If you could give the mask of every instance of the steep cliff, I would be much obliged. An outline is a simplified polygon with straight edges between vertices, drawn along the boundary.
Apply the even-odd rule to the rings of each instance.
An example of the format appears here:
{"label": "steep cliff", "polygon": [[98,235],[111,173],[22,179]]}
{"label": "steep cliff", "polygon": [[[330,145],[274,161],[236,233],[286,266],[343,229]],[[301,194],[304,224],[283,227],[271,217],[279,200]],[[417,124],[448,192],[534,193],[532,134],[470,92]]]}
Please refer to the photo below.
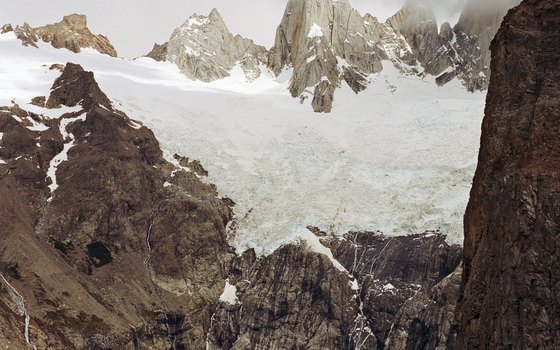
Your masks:
{"label": "steep cliff", "polygon": [[36,28],[32,28],[26,23],[22,26],[18,26],[14,29],[9,25],[4,26],[2,32],[14,31],[16,35],[22,42],[25,46],[37,46],[36,43],[40,40],[49,43],[56,48],[65,48],[71,51],[78,53],[84,48],[91,48],[101,53],[116,57],[117,53],[107,37],[102,35],[93,35],[87,26],[87,19],[85,15],[73,14],[64,17],[62,21],[54,24],[51,24]]}
{"label": "steep cliff", "polygon": [[461,298],[457,310],[458,328],[457,349],[556,349],[560,344],[560,296],[558,287],[560,279],[559,231],[560,215],[560,144],[558,137],[560,131],[559,114],[560,92],[560,3],[555,0],[525,0],[522,4],[509,12],[492,44],[492,73],[483,125],[479,161],[465,218],[464,264]]}
{"label": "steep cliff", "polygon": [[455,78],[459,79],[469,91],[482,90],[487,87],[487,77],[489,73],[489,68],[485,66],[479,46],[478,39],[475,35],[470,35],[457,27],[453,28],[446,21],[438,28],[435,14],[431,8],[417,1],[407,1],[401,10],[391,17],[387,21],[397,34],[404,37],[410,46],[415,57],[423,69],[423,74],[435,76],[438,84],[443,85]]}
{"label": "steep cliff", "polygon": [[[350,233],[341,238],[322,236],[318,231],[320,244],[332,251],[332,256],[318,253],[305,242],[284,246],[266,257],[257,258],[250,250],[234,261],[227,284],[232,286],[232,298],[223,298],[213,315],[209,338],[210,349],[286,349],[402,349],[401,342],[388,340],[398,338],[405,343],[421,344],[445,342],[453,319],[453,303],[450,308],[440,307],[447,304],[446,296],[451,300],[458,295],[458,283],[445,289],[439,285],[448,285],[446,277],[454,271],[460,261],[461,247],[446,245],[443,236],[431,233],[393,238],[374,233]],[[416,331],[420,323],[426,330]],[[440,301],[432,304],[428,301],[433,299]]]}
{"label": "steep cliff", "polygon": [[334,91],[343,79],[356,92],[363,90],[367,85],[366,75],[381,71],[381,58],[387,58],[385,53],[372,38],[360,14],[352,8],[347,0],[327,0],[313,1],[289,0],[284,15],[276,33],[275,44],[269,55],[269,66],[277,74],[287,67],[293,68],[289,89],[293,96],[302,98],[313,97],[312,105],[316,112],[327,112],[331,110]]}

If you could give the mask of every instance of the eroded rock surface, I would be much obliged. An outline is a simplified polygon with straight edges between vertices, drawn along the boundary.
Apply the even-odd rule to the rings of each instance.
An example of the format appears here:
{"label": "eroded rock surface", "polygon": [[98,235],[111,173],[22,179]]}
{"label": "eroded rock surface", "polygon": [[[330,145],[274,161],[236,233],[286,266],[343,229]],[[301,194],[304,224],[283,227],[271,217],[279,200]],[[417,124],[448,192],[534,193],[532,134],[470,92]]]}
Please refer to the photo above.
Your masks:
{"label": "eroded rock surface", "polygon": [[404,37],[410,46],[416,59],[423,68],[423,74],[435,76],[438,84],[443,85],[455,78],[459,79],[469,91],[482,90],[487,87],[487,78],[490,69],[485,65],[479,45],[478,38],[463,31],[458,27],[453,28],[446,21],[439,28],[434,11],[418,2],[407,1],[401,10],[396,14],[388,19],[387,23],[394,29],[397,34]]}
{"label": "eroded rock surface", "polygon": [[[247,39],[231,34],[215,8],[208,17],[193,15],[181,26],[174,31],[169,42],[160,45],[156,44],[147,56],[159,61],[173,61],[189,78],[209,82],[229,76],[234,68],[240,67],[249,81],[259,77],[263,69],[269,69],[277,76],[287,71],[291,72],[288,88],[291,94],[302,102],[308,100],[315,112],[331,112],[336,89],[344,82],[356,93],[363,91],[370,82],[370,76],[383,70],[383,61],[393,65],[404,75],[417,75],[431,79],[442,86],[457,78],[471,92],[487,89],[490,70],[487,45],[497,29],[506,10],[518,0],[500,0],[498,4],[486,1],[482,7],[477,6],[479,0],[471,0],[464,9],[459,23],[453,27],[449,23],[437,24],[435,14],[428,6],[417,1],[407,1],[402,9],[383,23],[368,13],[362,16],[351,6],[348,0],[289,0],[276,32],[274,45],[269,51]],[[487,7],[492,11],[478,10]]]}
{"label": "eroded rock surface", "polygon": [[463,32],[470,36],[476,37],[480,48],[481,56],[485,66],[489,68],[491,56],[490,51],[490,44],[501,25],[502,21],[508,10],[521,2],[521,0],[495,0],[491,1],[481,0],[469,0],[462,11],[458,22],[455,27],[456,30]]}
{"label": "eroded rock surface", "polygon": [[492,74],[483,124],[479,162],[465,218],[464,264],[461,299],[458,305],[458,326],[457,349],[556,349],[560,343],[560,258],[559,252],[560,194],[560,143],[558,137],[560,130],[560,69],[560,2],[553,0],[525,0],[522,4],[509,12],[492,45]]}

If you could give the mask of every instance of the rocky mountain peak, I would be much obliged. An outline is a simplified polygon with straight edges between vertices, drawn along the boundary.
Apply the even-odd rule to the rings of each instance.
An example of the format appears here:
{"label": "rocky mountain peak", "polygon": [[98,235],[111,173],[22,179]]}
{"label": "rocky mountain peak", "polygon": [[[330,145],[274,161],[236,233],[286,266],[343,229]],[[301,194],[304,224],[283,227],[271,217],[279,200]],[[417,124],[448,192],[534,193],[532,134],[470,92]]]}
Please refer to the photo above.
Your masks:
{"label": "rocky mountain peak", "polygon": [[225,22],[222,17],[217,8],[213,8],[210,13],[209,12],[208,19],[212,22],[219,23],[221,22],[225,27]]}
{"label": "rocky mountain peak", "polygon": [[363,19],[357,11],[352,8],[347,0],[336,0],[305,1],[289,0],[284,15],[276,33],[275,44],[269,54],[269,66],[277,74],[287,67],[293,67],[293,73],[289,89],[293,96],[305,99],[312,95],[314,110],[318,112],[330,112],[332,105],[334,91],[343,79],[357,93],[366,87],[366,75],[382,70],[381,59],[385,54],[372,39],[373,34],[367,30]]}
{"label": "rocky mountain peak", "polygon": [[102,106],[108,109],[112,108],[111,104],[107,96],[101,90],[95,80],[92,72],[84,71],[80,65],[71,63],[67,63],[63,71],[61,76],[56,79],[51,89],[51,93],[46,103],[46,108],[57,108],[63,105],[71,107],[75,106],[79,104],[88,109],[95,104]]}
{"label": "rocky mountain peak", "polygon": [[80,29],[86,27],[87,27],[87,16],[80,14],[72,14],[63,17],[63,23],[67,25],[68,27],[73,28]]}
{"label": "rocky mountain peak", "polygon": [[259,77],[261,73],[261,68],[266,62],[266,48],[255,44],[252,40],[231,33],[217,9],[213,9],[208,16],[192,15],[179,27],[175,29],[169,41],[161,45],[155,44],[153,49],[147,56],[159,61],[169,61],[175,63],[188,78],[208,82],[229,76],[232,69],[238,65],[243,69],[247,80],[253,80]]}
{"label": "rocky mountain peak", "polygon": [[[227,77],[235,66],[240,65],[249,81],[259,77],[265,64],[276,76],[289,68],[292,74],[288,88],[293,97],[299,98],[301,102],[310,99],[314,112],[331,112],[335,91],[344,81],[356,94],[366,88],[371,74],[377,73],[383,69],[382,60],[388,60],[405,75],[418,75],[430,78],[434,77],[437,84],[444,85],[456,78],[470,91],[484,90],[488,85],[489,69],[485,56],[484,42],[496,29],[499,22],[494,19],[491,26],[482,27],[483,20],[467,26],[460,23],[453,28],[449,23],[438,24],[434,9],[418,1],[407,1],[399,11],[384,23],[369,14],[362,17],[350,4],[348,0],[289,0],[276,32],[274,45],[269,51],[238,35],[232,35],[218,11],[214,8],[208,16],[193,15],[173,32],[169,42],[160,45],[156,44],[147,56],[157,60],[174,62],[188,78],[208,82]],[[463,18],[476,18],[469,15],[467,6]],[[518,0],[499,0],[504,3]]]}
{"label": "rocky mountain peak", "polygon": [[[47,115],[38,115],[14,106],[0,108],[0,160],[0,212],[0,232],[3,244],[0,268],[0,344],[16,349],[46,349],[139,348],[137,344],[156,349],[183,348],[203,349],[212,310],[222,291],[231,249],[227,244],[225,226],[231,219],[231,201],[219,198],[215,188],[201,180],[198,169],[189,170],[193,163],[177,155],[171,160],[164,159],[158,142],[151,131],[110,106],[106,95],[99,89],[92,73],[84,71],[79,65],[67,63],[62,74],[55,82],[46,107],[60,105],[75,106],[59,117],[49,117],[51,108],[40,109]],[[5,266],[11,266],[11,274],[6,273]]]}
{"label": "rocky mountain peak", "polygon": [[57,23],[35,28],[30,27],[26,22],[23,26],[17,26],[14,30],[9,24],[3,27],[2,32],[13,31],[18,39],[20,39],[25,46],[33,46],[37,47],[36,43],[40,40],[49,43],[56,48],[65,48],[71,51],[78,53],[84,48],[91,48],[101,53],[116,57],[117,53],[107,37],[102,35],[94,35],[87,26],[87,16],[79,14],[71,14],[64,17],[62,21]]}
{"label": "rocky mountain peak", "polygon": [[427,6],[421,2],[412,0],[407,0],[399,11],[387,20],[398,34],[403,34],[411,30],[420,25],[426,26],[437,31],[437,23],[435,14],[432,8]]}

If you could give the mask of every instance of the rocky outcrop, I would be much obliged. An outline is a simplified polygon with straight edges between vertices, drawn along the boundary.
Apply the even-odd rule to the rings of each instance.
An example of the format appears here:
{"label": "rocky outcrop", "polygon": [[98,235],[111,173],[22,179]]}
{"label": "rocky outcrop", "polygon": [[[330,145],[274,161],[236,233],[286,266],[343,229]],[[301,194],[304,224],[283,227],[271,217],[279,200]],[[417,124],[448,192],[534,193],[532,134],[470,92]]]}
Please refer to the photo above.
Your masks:
{"label": "rocky outcrop", "polygon": [[331,110],[334,91],[343,79],[356,92],[363,90],[367,84],[366,75],[382,71],[381,59],[386,57],[385,53],[372,38],[373,33],[369,32],[360,14],[352,8],[347,0],[330,1],[332,0],[311,1],[289,0],[283,18],[276,32],[275,44],[269,54],[269,66],[277,74],[287,67],[293,68],[289,89],[292,95],[303,99],[313,95],[312,107],[317,112],[327,112]]}
{"label": "rocky outcrop", "polygon": [[459,297],[462,271],[460,265],[455,271],[430,289],[423,289],[407,300],[397,314],[396,319],[385,342],[385,349],[453,349],[455,338],[455,316],[456,304]]}
{"label": "rocky outcrop", "polygon": [[[57,23],[36,28],[32,28],[26,23],[22,26],[17,26],[13,30],[17,38],[21,40],[23,45],[37,47],[36,43],[40,40],[49,43],[56,48],[65,48],[71,51],[78,53],[84,48],[91,48],[101,53],[116,57],[118,54],[105,35],[93,35],[87,26],[87,19],[85,15],[73,14],[64,17],[62,21]],[[1,32],[6,32],[11,31],[11,26],[6,25]]]}
{"label": "rocky outcrop", "polygon": [[214,187],[201,181],[196,172],[187,167],[191,162],[164,159],[158,143],[151,131],[113,108],[109,100],[99,89],[91,73],[83,71],[79,66],[68,63],[53,87],[46,106],[74,106],[72,111],[57,119],[31,113],[14,106],[0,109],[0,211],[0,309],[0,343],[19,349],[31,343],[40,349],[147,348],[204,348],[206,332],[214,305],[222,290],[233,253],[226,240],[225,227],[231,219],[231,201],[219,198]]}
{"label": "rocky outcrop", "polygon": [[188,78],[209,82],[229,76],[231,71],[236,65],[240,66],[248,80],[253,80],[259,77],[261,73],[261,66],[266,65],[267,50],[263,47],[255,44],[252,40],[244,38],[239,35],[232,35],[218,11],[214,8],[208,16],[193,15],[174,31],[169,41],[162,45],[155,44],[153,49],[147,56],[159,61],[165,60],[175,63]]}
{"label": "rocky outcrop", "polygon": [[[438,84],[443,85],[456,78],[460,80],[469,91],[484,90],[488,83],[489,69],[480,48],[476,30],[464,31],[462,26],[451,27],[447,22],[438,27],[435,16],[430,8],[416,1],[407,1],[401,10],[384,23],[380,23],[376,18],[368,14],[362,17],[350,5],[347,0],[336,0],[305,1],[293,0],[288,3],[282,22],[277,30],[274,48],[270,49],[269,66],[277,74],[287,67],[294,69],[289,86],[290,94],[303,100],[311,96],[313,109],[318,112],[328,112],[332,109],[333,93],[343,80],[357,93],[366,88],[368,81],[367,76],[382,70],[381,60],[389,60],[404,74],[421,74],[425,76],[435,76]],[[491,32],[493,28],[486,28],[484,36]]]}
{"label": "rocky outcrop", "polygon": [[[267,257],[257,258],[251,250],[236,259],[231,270],[228,283],[232,286],[235,298],[223,299],[213,316],[209,339],[210,349],[285,348],[312,349],[316,348],[337,349],[402,349],[396,341],[390,345],[388,338],[397,338],[407,343],[445,342],[453,316],[453,303],[448,309],[438,308],[457,295],[460,286],[446,281],[458,281],[457,274],[447,278],[456,268],[460,261],[461,247],[447,245],[442,235],[430,234],[390,238],[374,233],[349,233],[342,239],[327,237],[321,238],[321,243],[332,251],[333,259],[308,248],[306,243],[283,246]],[[425,300],[435,300],[433,305],[419,304]],[[429,331],[417,331],[419,322]]]}
{"label": "rocky outcrop", "polygon": [[[457,312],[458,326],[457,349],[556,349],[560,343],[560,297],[558,286],[560,279],[559,233],[560,213],[560,172],[558,156],[560,152],[559,132],[560,71],[557,66],[560,59],[560,2],[553,0],[525,0],[522,4],[509,12],[492,44],[492,73],[483,124],[479,162],[465,219],[464,265],[461,296]],[[521,56],[524,64],[518,64]]]}

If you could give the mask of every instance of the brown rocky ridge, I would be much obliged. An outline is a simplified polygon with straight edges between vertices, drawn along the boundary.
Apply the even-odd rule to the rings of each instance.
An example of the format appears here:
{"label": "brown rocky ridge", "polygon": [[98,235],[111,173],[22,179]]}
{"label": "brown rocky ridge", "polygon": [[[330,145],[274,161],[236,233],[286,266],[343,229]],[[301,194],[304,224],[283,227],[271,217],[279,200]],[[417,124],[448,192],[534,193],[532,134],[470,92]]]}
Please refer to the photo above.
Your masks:
{"label": "brown rocky ridge", "polygon": [[28,342],[39,349],[152,348],[171,348],[175,343],[187,348],[203,348],[210,311],[222,291],[232,250],[226,243],[225,226],[231,218],[230,201],[218,198],[214,187],[202,182],[197,174],[186,167],[166,161],[152,132],[113,108],[107,97],[98,87],[91,72],[84,72],[80,66],[68,63],[54,86],[46,106],[76,106],[75,110],[55,119],[27,112],[16,106],[0,109],[0,129],[3,134],[0,144],[0,248],[1,254],[0,306],[4,311],[0,317],[0,345],[25,349],[24,316],[30,315]]}
{"label": "brown rocky ridge", "polygon": [[101,53],[116,57],[117,53],[107,37],[100,34],[96,35],[92,34],[87,25],[87,19],[85,15],[75,14],[64,16],[63,21],[35,28],[26,23],[21,26],[16,26],[15,29],[9,24],[3,26],[1,32],[4,33],[13,31],[18,39],[21,40],[23,45],[36,47],[39,40],[49,43],[56,48],[65,48],[71,51],[78,53],[85,48],[91,48]]}

